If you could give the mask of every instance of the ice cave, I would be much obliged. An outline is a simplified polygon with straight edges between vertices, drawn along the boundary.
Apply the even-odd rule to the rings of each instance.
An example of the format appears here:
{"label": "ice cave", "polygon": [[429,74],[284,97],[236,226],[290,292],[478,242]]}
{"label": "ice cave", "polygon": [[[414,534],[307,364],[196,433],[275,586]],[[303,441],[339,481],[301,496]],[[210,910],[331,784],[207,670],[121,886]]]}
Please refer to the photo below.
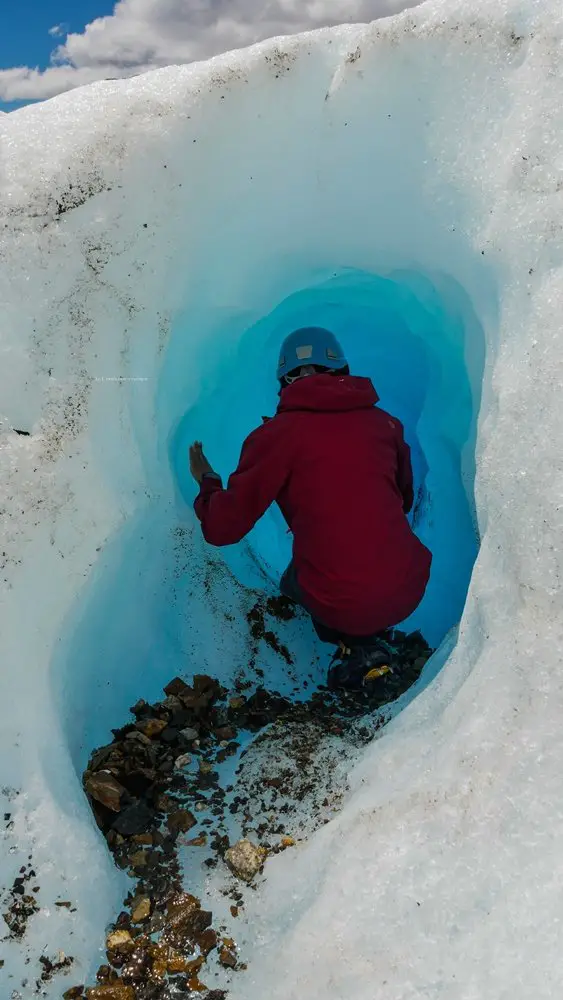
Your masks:
{"label": "ice cave", "polygon": [[[189,443],[199,437],[223,477],[234,469],[243,439],[276,405],[275,361],[282,337],[298,325],[326,325],[345,343],[353,373],[370,375],[385,407],[402,419],[412,451],[417,493],[412,525],[435,554],[431,582],[423,603],[404,628],[421,631],[436,653],[373,741],[350,764],[339,812],[295,847],[269,859],[256,891],[249,892],[237,942],[247,967],[228,982],[229,996],[278,1000],[551,998],[563,977],[560,942],[562,712],[560,587],[563,473],[556,447],[562,356],[560,348],[563,14],[554,1],[432,0],[392,18],[270,41],[202,63],[89,86],[0,118],[2,216],[1,463],[3,530],[1,795],[3,816],[2,886],[32,865],[38,889],[24,936],[1,943],[2,997],[57,997],[73,983],[89,983],[103,956],[105,931],[119,911],[129,878],[115,868],[80,785],[93,748],[106,744],[139,698],[156,703],[171,677],[210,673],[228,688],[249,666],[247,611],[257,594],[273,595],[291,550],[284,522],[273,507],[243,543],[220,551],[205,546],[192,507],[195,491],[186,460]],[[328,655],[303,617],[279,626],[293,666],[264,643],[256,655],[269,686],[289,698],[322,682]],[[60,952],[74,957],[70,972],[37,983],[37,963]],[[183,877],[218,902],[220,875],[195,876],[187,859]]]}

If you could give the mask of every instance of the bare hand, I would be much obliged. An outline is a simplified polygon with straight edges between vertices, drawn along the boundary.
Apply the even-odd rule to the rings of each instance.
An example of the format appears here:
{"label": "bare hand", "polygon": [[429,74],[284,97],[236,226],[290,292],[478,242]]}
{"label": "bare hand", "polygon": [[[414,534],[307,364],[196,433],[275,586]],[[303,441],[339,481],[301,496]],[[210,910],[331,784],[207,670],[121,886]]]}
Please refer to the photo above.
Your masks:
{"label": "bare hand", "polygon": [[190,470],[193,477],[200,486],[204,475],[213,471],[212,467],[204,455],[201,442],[194,442],[190,448],[189,452],[190,464]]}

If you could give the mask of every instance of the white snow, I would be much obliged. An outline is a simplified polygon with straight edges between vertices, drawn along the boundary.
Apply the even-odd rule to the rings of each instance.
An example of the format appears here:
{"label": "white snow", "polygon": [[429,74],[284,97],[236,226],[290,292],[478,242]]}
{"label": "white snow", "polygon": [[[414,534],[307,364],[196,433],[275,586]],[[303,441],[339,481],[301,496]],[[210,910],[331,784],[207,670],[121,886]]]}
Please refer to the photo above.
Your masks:
{"label": "white snow", "polygon": [[[33,996],[38,954],[62,950],[78,959],[67,985],[87,979],[124,889],[91,820],[77,777],[89,752],[140,696],[154,699],[171,675],[207,667],[228,682],[249,657],[243,611],[253,599],[244,587],[272,587],[289,549],[275,513],[256,529],[250,543],[224,553],[206,552],[187,501],[194,495],[185,473],[185,444],[201,435],[222,472],[231,471],[242,438],[276,402],[270,375],[278,341],[292,322],[327,316],[350,345],[351,361],[382,381],[382,399],[405,418],[426,496],[418,528],[438,554],[432,588],[414,624],[447,643],[428,668],[425,689],[388,728],[351,776],[353,791],[340,815],[304,845],[273,860],[249,915],[247,935],[257,946],[247,973],[235,981],[232,997],[296,999],[552,1000],[563,979],[561,949],[563,702],[560,582],[563,487],[560,434],[563,177],[562,10],[554,0],[435,0],[395,18],[270,42],[196,66],[165,69],[133,80],[101,83],[2,117],[1,479],[3,514],[1,815],[7,813],[1,881],[8,886],[30,853],[38,875],[40,910],[22,943],[3,945],[1,974],[13,998]],[[318,677],[326,661],[303,622],[285,632],[300,667],[288,678],[271,652],[260,660],[276,687],[291,691],[297,678]],[[455,632],[476,553],[475,523],[482,538],[457,641]],[[56,898],[75,902],[77,914],[54,907]],[[60,978],[44,994],[60,996]]]}

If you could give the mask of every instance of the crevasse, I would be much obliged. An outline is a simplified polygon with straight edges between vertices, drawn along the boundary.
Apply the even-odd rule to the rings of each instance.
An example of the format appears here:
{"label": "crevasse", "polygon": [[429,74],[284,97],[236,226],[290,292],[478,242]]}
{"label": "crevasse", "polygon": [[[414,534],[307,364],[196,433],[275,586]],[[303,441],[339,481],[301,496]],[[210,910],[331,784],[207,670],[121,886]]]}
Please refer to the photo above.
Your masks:
{"label": "crevasse", "polygon": [[[412,623],[441,645],[416,698],[365,755],[341,816],[298,850],[272,860],[247,924],[256,959],[235,988],[241,997],[388,998],[551,997],[562,973],[559,942],[561,704],[559,575],[563,478],[555,448],[560,377],[561,12],[554,3],[432,2],[396,18],[276,41],[192,67],[170,68],[128,81],[97,84],[2,118],[4,244],[2,250],[2,488],[4,513],[2,796],[8,822],[2,866],[6,884],[30,852],[41,877],[40,912],[33,918],[23,950],[9,944],[5,972],[20,991],[27,956],[61,948],[75,956],[86,980],[103,927],[123,893],[79,788],[85,757],[140,695],[152,701],[172,674],[206,667],[228,684],[248,656],[243,613],[251,588],[271,588],[288,555],[288,541],[273,511],[245,544],[220,554],[205,549],[190,509],[193,489],[186,472],[186,443],[199,435],[223,474],[234,466],[242,437],[276,404],[272,369],[279,340],[290,326],[312,321],[330,324],[348,345],[353,369],[371,374],[385,405],[404,420],[413,450],[420,497],[416,528],[437,554],[431,589]],[[318,679],[324,664],[305,624],[286,634],[302,678]],[[280,690],[294,682],[266,650],[261,663]],[[77,904],[74,920],[53,906],[64,884]]]}

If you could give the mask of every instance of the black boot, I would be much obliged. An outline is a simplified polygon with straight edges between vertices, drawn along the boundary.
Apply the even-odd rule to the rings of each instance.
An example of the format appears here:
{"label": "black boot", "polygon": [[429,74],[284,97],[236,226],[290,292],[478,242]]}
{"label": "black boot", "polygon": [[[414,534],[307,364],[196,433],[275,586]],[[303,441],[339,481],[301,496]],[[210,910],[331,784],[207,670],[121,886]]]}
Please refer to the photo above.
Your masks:
{"label": "black boot", "polygon": [[368,687],[373,682],[392,671],[392,660],[391,651],[387,644],[382,642],[350,648],[341,643],[334,656],[328,672],[327,686],[332,692],[341,689],[355,691],[359,691]]}

